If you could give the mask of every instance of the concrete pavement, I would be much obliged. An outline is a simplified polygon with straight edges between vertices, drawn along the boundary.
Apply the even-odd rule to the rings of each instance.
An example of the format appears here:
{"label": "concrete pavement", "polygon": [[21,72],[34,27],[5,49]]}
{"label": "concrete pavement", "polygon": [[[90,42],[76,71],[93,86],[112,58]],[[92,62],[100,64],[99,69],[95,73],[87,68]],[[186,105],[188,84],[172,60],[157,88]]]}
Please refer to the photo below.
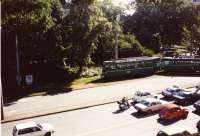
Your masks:
{"label": "concrete pavement", "polygon": [[144,90],[149,91],[155,93],[159,93],[163,89],[170,86],[174,85],[178,85],[182,87],[188,87],[198,85],[200,84],[200,77],[180,77],[164,76],[160,76],[154,75],[154,76],[143,78],[123,81],[115,83],[103,84],[104,86],[93,85],[98,87],[83,89],[78,91],[74,91],[67,93],[43,96],[38,96],[19,99],[18,101],[9,104],[5,104],[8,106],[4,106],[5,118],[3,122],[7,122],[17,120],[34,117],[50,114],[78,109],[109,103],[114,102],[120,99],[125,96],[131,97],[134,93],[136,91],[140,90]]}

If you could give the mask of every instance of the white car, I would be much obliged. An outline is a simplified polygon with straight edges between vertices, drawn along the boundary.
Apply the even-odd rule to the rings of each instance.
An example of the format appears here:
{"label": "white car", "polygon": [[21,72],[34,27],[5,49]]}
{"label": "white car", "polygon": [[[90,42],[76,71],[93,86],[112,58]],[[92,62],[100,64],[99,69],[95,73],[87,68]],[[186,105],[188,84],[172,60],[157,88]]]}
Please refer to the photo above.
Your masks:
{"label": "white car", "polygon": [[169,103],[165,101],[154,98],[148,98],[144,100],[143,100],[140,102],[134,105],[135,109],[139,111],[138,112],[146,113],[150,113],[155,112],[161,110],[169,105]]}
{"label": "white car", "polygon": [[53,126],[49,124],[45,123],[46,124],[40,124],[33,122],[27,122],[29,123],[16,124],[18,125],[14,126],[13,131],[13,136],[51,136],[53,132],[54,133],[55,132]]}

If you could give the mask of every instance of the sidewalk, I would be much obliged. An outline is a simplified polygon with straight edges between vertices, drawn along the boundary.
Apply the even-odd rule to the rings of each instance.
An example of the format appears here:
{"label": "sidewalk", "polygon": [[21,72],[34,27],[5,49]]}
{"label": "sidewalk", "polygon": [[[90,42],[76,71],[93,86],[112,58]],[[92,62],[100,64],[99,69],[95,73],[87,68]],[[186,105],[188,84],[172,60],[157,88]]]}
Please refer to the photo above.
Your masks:
{"label": "sidewalk", "polygon": [[156,76],[151,76],[151,77],[136,79],[116,82],[112,83],[96,84],[92,84],[85,86],[90,88],[75,88],[78,89],[83,89],[78,91],[75,90],[68,93],[62,93],[53,95],[39,96],[23,98],[13,103],[7,104],[7,106],[4,106],[5,118],[2,123],[29,118],[48,115],[61,112],[68,111],[76,110],[89,107],[115,102],[125,96],[131,97],[135,91],[142,90],[150,91],[155,94],[160,92],[164,88],[174,85],[178,85],[182,87],[190,87],[195,86],[200,84],[200,77],[178,77]]}

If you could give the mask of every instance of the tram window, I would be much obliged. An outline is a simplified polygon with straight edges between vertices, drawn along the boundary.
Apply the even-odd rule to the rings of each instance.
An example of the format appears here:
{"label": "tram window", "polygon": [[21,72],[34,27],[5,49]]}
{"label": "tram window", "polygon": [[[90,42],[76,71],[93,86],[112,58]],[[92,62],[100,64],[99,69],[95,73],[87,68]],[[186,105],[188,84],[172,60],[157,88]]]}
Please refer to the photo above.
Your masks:
{"label": "tram window", "polygon": [[105,68],[110,69],[115,69],[115,65],[113,64],[105,64]]}
{"label": "tram window", "polygon": [[167,65],[171,63],[170,61],[164,61],[164,64]]}
{"label": "tram window", "polygon": [[124,63],[120,63],[116,65],[118,66],[116,67],[121,68],[126,68],[126,64]]}
{"label": "tram window", "polygon": [[131,68],[134,67],[135,64],[134,63],[130,63],[130,62],[126,64],[127,66],[127,68]]}

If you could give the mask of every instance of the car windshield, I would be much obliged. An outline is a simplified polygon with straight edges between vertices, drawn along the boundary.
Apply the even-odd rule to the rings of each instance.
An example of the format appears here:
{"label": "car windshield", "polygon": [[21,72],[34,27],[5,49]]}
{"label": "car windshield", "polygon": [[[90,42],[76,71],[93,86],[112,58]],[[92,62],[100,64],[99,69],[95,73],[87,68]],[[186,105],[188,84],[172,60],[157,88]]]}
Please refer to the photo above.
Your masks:
{"label": "car windshield", "polygon": [[43,127],[39,124],[36,125],[40,128],[41,128]]}
{"label": "car windshield", "polygon": [[150,105],[150,103],[144,100],[143,101],[142,99],[141,104],[148,106]]}

